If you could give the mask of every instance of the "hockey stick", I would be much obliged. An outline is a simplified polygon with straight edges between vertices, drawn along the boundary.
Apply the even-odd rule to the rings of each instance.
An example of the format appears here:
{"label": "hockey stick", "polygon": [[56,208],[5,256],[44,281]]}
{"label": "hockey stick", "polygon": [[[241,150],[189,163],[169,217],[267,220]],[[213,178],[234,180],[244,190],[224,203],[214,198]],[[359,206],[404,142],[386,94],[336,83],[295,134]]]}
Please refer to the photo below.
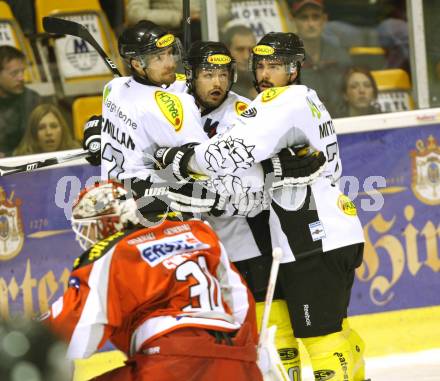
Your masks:
{"label": "hockey stick", "polygon": [[112,71],[115,76],[121,77],[121,74],[112,60],[111,60],[85,26],[70,20],[52,17],[43,17],[43,27],[46,32],[56,34],[63,34],[75,36],[80,38],[89,43],[98,53],[103,59],[108,68]]}
{"label": "hockey stick", "polygon": [[22,164],[15,166],[0,166],[0,177],[1,177],[17,173],[30,172],[36,170],[40,168],[51,166],[65,162],[77,159],[84,158],[91,154],[87,151],[82,151],[77,153],[71,154],[66,154],[61,156],[48,158],[33,162],[29,163]]}
{"label": "hockey stick", "polygon": [[188,53],[191,45],[191,26],[190,5],[190,0],[183,0],[183,36],[184,42],[183,40],[184,46],[185,55],[186,57]]}
{"label": "hockey stick", "polygon": [[258,364],[263,374],[264,381],[289,381],[289,376],[284,368],[274,343],[275,339],[276,326],[268,327],[271,306],[273,299],[280,262],[283,255],[281,248],[277,247],[272,252],[273,259],[266,293],[264,309],[261,326],[257,352],[258,352]]}

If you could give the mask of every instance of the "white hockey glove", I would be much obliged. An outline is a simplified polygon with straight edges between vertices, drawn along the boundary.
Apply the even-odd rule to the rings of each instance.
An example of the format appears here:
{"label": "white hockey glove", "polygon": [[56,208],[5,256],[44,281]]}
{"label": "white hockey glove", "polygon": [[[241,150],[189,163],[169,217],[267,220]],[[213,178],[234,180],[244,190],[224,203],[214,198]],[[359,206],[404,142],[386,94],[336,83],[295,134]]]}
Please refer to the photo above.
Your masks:
{"label": "white hockey glove", "polygon": [[212,215],[217,216],[221,215],[225,206],[227,197],[221,195],[217,193],[213,192],[206,188],[205,183],[201,182],[191,182],[187,183],[181,183],[171,186],[168,191],[168,197],[171,201],[170,206],[172,210],[187,213],[206,213],[210,212]]}
{"label": "white hockey glove", "polygon": [[172,170],[175,177],[179,180],[188,180],[191,178],[190,174],[188,170],[188,164],[190,159],[194,152],[194,146],[200,143],[189,143],[179,147],[161,147],[156,150],[154,154],[156,169],[163,169],[170,165],[172,166]]}
{"label": "white hockey glove", "polygon": [[269,175],[274,177],[271,187],[273,189],[278,189],[287,186],[304,186],[312,184],[319,176],[324,169],[326,158],[324,154],[320,151],[313,150],[310,146],[304,145],[301,146],[282,149],[279,153],[272,157],[261,162],[265,176]]}
{"label": "white hockey glove", "polygon": [[83,143],[83,149],[89,151],[90,155],[85,159],[94,166],[97,166],[101,164],[101,135],[102,117],[93,114],[85,124],[83,128],[84,132]]}

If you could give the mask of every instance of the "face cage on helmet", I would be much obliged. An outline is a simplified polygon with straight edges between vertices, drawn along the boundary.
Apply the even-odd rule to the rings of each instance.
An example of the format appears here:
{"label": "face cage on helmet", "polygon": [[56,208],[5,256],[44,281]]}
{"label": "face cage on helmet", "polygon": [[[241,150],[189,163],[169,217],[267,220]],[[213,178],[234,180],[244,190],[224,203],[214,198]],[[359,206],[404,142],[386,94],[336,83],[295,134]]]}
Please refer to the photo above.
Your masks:
{"label": "face cage on helmet", "polygon": [[107,215],[88,219],[75,219],[72,215],[71,220],[72,229],[76,235],[76,239],[83,250],[87,250],[96,243],[121,230],[122,230],[122,224],[118,215]]}
{"label": "face cage on helmet", "polygon": [[236,62],[234,61],[224,65],[206,63],[202,64],[201,63],[195,64],[190,64],[189,62],[185,62],[185,66],[186,84],[190,91],[195,91],[195,79],[197,78],[196,73],[198,69],[207,69],[209,70],[222,69],[226,66],[228,69],[230,78],[228,87],[226,92],[229,92],[233,84],[237,82],[237,73]]}
{"label": "face cage on helmet", "polygon": [[145,70],[149,68],[149,63],[153,57],[160,54],[170,48],[173,48],[172,55],[176,64],[182,61],[183,53],[183,48],[181,43],[179,39],[175,38],[174,42],[170,45],[163,48],[158,48],[150,50],[144,53],[140,53],[136,55],[130,56],[127,61],[131,67],[131,60],[134,59],[140,61],[143,68]]}

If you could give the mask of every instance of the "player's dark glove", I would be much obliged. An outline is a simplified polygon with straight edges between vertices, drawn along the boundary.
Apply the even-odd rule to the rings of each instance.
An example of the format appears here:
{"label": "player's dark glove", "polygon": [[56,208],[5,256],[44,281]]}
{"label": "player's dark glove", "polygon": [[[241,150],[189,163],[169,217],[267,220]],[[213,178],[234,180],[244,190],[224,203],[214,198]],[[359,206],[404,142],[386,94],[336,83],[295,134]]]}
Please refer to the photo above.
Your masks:
{"label": "player's dark glove", "polygon": [[261,162],[265,175],[270,175],[274,177],[271,187],[275,189],[285,186],[303,186],[312,184],[318,177],[324,169],[326,161],[325,155],[321,151],[317,151],[306,145],[282,149],[278,154]]}
{"label": "player's dark glove", "polygon": [[190,178],[190,174],[188,168],[189,161],[194,152],[194,148],[198,143],[189,143],[179,147],[161,147],[156,150],[154,154],[154,157],[156,161],[155,165],[156,169],[163,169],[170,165],[172,166],[172,171],[175,177],[179,180],[187,180]]}
{"label": "player's dark glove", "polygon": [[174,211],[178,211],[186,213],[210,213],[216,216],[222,215],[226,202],[226,197],[211,191],[205,187],[205,182],[191,182],[189,183],[179,183],[170,187],[168,191],[168,197],[171,201],[170,206]]}
{"label": "player's dark glove", "polygon": [[101,135],[102,117],[100,116],[94,115],[85,123],[84,128],[83,149],[89,151],[90,155],[85,159],[94,166],[97,166],[101,164]]}

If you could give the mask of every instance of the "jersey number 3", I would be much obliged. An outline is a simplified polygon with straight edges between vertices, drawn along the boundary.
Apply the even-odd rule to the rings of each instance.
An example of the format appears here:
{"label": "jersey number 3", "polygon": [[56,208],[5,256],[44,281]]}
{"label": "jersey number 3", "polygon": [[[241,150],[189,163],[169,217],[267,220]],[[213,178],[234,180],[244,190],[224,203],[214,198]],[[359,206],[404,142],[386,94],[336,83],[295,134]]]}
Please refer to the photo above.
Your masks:
{"label": "jersey number 3", "polygon": [[223,311],[219,281],[209,272],[204,256],[199,256],[197,262],[193,261],[187,261],[178,266],[175,271],[177,281],[187,282],[192,278],[198,283],[189,287],[190,295],[190,303],[181,309],[187,312],[210,311]]}

